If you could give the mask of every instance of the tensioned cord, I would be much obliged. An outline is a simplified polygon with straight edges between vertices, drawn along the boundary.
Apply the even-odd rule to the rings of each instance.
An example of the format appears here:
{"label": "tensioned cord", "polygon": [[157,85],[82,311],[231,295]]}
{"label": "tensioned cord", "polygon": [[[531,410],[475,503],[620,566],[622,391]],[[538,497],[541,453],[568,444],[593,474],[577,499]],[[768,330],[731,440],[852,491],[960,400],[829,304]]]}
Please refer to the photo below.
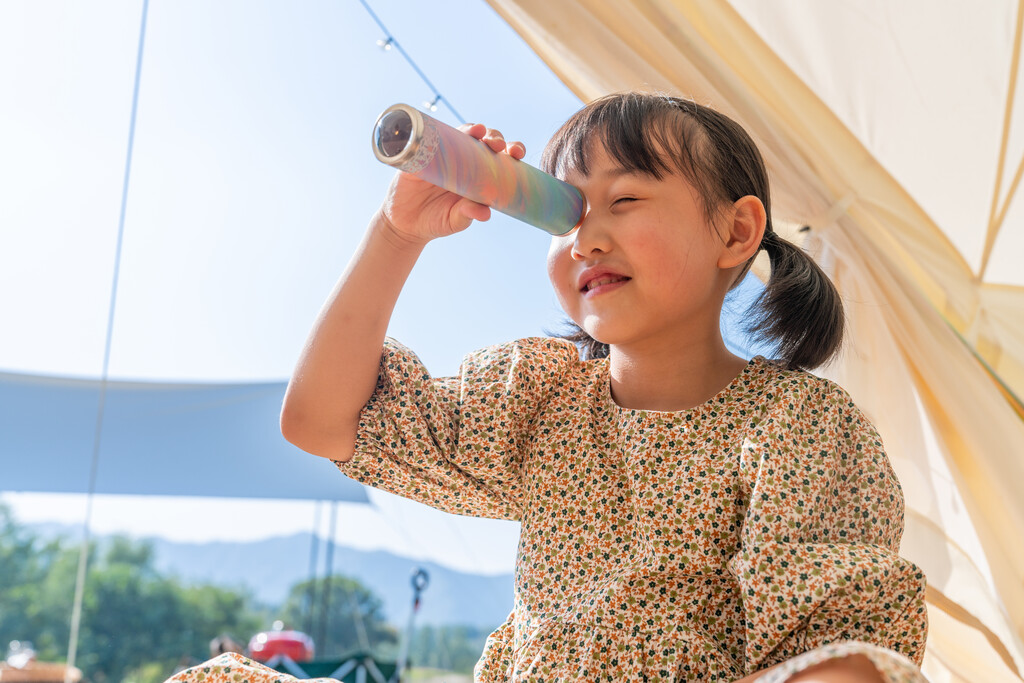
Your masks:
{"label": "tensioned cord", "polygon": [[394,37],[368,4],[367,0],[359,0],[360,3],[378,26],[384,33],[386,37],[386,45],[393,46],[403,57],[430,89],[434,96],[433,105],[442,100],[445,105],[457,119],[461,123],[466,123],[465,119],[456,111],[450,102],[442,95],[412,58],[408,54]]}
{"label": "tensioned cord", "polygon": [[70,629],[65,683],[71,683],[71,677],[76,658],[85,581],[87,570],[92,508],[95,491],[109,373],[109,365],[117,296],[126,211],[136,124],[141,71],[149,0],[143,0],[127,149],[119,219],[103,361],[88,484],[86,509],[77,572]]}
{"label": "tensioned cord", "polygon": [[[103,360],[88,483],[83,533],[77,570],[70,629],[65,683],[71,683],[71,674],[76,660],[85,582],[87,573],[92,511],[95,493],[109,375],[109,368],[119,280],[125,221],[134,145],[149,0],[143,0],[129,127],[129,131],[114,263]],[[394,37],[365,0],[358,0],[387,38],[387,43],[395,48],[430,89],[434,96],[433,104],[443,101],[445,105],[462,124],[465,120],[444,96],[437,89],[422,70]]]}

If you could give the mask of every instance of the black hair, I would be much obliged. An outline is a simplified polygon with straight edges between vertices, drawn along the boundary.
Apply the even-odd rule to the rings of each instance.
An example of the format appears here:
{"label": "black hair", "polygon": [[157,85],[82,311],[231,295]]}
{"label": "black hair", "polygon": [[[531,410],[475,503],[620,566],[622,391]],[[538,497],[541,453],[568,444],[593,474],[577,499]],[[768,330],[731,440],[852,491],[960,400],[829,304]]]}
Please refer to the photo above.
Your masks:
{"label": "black hair", "polygon": [[[677,171],[695,187],[708,220],[741,198],[752,194],[762,202],[768,219],[760,248],[767,252],[771,265],[770,279],[752,307],[748,330],[756,341],[774,343],[778,359],[790,368],[809,369],[822,365],[838,353],[842,343],[844,320],[842,303],[837,290],[819,266],[802,249],[776,235],[772,226],[769,184],[765,163],[753,140],[741,126],[723,114],[689,100],[661,94],[630,92],[601,97],[577,112],[555,133],[542,154],[541,167],[548,173],[562,177],[572,170],[588,176],[588,157],[596,140],[600,142],[611,158],[625,170],[649,175],[660,179]],[[576,342],[585,358],[607,357],[610,348],[570,322],[570,330],[561,336]],[[751,267],[752,257],[736,278],[735,287]]]}

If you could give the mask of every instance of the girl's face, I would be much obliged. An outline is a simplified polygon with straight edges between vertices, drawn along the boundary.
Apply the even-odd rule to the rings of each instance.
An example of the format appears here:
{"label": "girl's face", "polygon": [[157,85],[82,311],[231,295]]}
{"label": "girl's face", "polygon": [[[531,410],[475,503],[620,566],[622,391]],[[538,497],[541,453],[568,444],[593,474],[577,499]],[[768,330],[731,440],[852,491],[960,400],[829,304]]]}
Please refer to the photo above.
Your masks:
{"label": "girl's face", "polygon": [[589,176],[572,171],[564,179],[582,190],[590,208],[583,222],[575,231],[552,239],[548,257],[548,273],[564,311],[595,340],[615,346],[643,348],[663,343],[679,348],[681,342],[703,342],[709,334],[718,334],[721,306],[731,275],[718,266],[724,243],[717,230],[707,222],[695,189],[678,173],[661,178],[624,171],[600,145],[595,145],[588,158]]}

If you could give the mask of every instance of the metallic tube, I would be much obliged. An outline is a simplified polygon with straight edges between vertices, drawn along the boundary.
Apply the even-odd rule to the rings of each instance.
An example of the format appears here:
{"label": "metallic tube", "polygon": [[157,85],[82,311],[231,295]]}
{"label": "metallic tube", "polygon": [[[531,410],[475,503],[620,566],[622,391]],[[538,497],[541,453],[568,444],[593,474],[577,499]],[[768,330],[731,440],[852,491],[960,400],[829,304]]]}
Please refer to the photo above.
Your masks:
{"label": "metallic tube", "polygon": [[484,143],[407,105],[397,103],[384,111],[375,123],[372,139],[374,154],[379,161],[414,175],[445,189],[478,202],[555,235],[567,234],[580,224],[587,204],[577,188],[508,155],[495,153]]}

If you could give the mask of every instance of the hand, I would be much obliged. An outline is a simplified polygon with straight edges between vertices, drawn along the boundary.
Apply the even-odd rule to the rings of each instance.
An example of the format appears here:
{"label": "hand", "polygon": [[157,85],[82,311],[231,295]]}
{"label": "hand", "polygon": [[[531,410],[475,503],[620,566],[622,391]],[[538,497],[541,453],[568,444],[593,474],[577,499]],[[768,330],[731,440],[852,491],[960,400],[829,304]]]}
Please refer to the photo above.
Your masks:
{"label": "hand", "polygon": [[[489,207],[445,190],[407,173],[398,172],[392,181],[380,210],[384,225],[399,239],[415,244],[423,244],[435,238],[447,236],[466,229],[475,220],[485,221],[489,219],[491,211]],[[458,129],[487,144],[495,153],[504,153],[521,160],[525,155],[525,146],[519,141],[507,143],[499,131],[487,128],[482,124],[464,124]]]}

